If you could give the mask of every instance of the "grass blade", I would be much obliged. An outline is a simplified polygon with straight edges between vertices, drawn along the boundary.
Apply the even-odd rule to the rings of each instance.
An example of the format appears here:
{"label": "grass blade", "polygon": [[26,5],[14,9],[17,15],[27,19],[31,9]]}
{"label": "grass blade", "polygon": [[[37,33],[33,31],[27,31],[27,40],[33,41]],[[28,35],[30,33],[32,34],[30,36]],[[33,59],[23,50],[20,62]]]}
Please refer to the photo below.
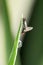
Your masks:
{"label": "grass blade", "polygon": [[20,37],[22,29],[23,22],[22,24],[23,20],[24,19],[21,19],[19,27],[16,38],[14,42],[14,44],[10,55],[8,65],[15,65],[16,58],[18,49],[18,44]]}

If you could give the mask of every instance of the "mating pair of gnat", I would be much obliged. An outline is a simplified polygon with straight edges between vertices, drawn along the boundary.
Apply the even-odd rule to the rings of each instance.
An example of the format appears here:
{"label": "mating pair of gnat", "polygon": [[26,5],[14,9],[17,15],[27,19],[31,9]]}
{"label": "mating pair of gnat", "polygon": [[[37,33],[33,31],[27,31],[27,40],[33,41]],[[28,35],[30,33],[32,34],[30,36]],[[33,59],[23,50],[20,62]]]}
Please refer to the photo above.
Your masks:
{"label": "mating pair of gnat", "polygon": [[23,18],[23,27],[21,35],[18,46],[18,48],[21,48],[22,46],[22,41],[24,36],[26,32],[30,31],[34,28],[33,27],[29,27],[27,26],[27,22],[25,18]]}

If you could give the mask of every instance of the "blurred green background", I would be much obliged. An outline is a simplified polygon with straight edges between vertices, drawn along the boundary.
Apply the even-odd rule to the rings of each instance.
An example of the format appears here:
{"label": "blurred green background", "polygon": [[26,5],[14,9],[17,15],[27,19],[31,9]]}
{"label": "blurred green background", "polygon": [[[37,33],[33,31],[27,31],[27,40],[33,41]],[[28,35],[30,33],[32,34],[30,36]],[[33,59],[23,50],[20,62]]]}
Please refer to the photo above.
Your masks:
{"label": "blurred green background", "polygon": [[33,30],[31,32],[27,32],[24,40],[23,46],[21,50],[21,53],[22,65],[43,65],[43,0],[37,0],[36,4],[35,4],[34,8],[30,21],[29,25],[32,26],[33,26]]}
{"label": "blurred green background", "polygon": [[[37,1],[34,7],[32,15],[30,19],[29,26],[33,26],[34,29],[31,31],[26,33],[26,35],[23,42],[23,46],[19,52],[18,50],[18,53],[16,63],[15,65],[43,65],[43,0],[37,0]],[[6,40],[7,54],[9,59],[9,57],[10,53],[13,46],[14,39],[13,38],[11,34],[10,28],[9,19],[7,13],[8,15],[6,5],[4,0],[0,0],[2,1],[1,8],[2,17],[5,31]]]}

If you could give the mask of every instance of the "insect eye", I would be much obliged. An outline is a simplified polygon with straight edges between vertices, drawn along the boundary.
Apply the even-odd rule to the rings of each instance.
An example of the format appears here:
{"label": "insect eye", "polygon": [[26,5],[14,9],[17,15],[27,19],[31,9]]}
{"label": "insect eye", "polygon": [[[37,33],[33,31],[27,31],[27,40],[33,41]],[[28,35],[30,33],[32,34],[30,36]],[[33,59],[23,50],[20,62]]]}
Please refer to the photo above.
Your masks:
{"label": "insect eye", "polygon": [[23,41],[19,40],[18,48],[21,48],[22,46],[22,42]]}

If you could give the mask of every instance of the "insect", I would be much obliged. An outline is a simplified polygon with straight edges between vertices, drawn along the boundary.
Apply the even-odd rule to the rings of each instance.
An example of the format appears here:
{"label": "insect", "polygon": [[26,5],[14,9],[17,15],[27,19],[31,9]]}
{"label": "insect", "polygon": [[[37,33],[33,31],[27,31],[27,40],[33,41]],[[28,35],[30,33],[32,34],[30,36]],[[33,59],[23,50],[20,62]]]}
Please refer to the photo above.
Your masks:
{"label": "insect", "polygon": [[28,27],[27,24],[26,18],[23,18],[23,28],[21,34],[21,36],[19,41],[18,48],[21,48],[22,46],[22,41],[24,36],[26,32],[30,31],[34,28],[32,27]]}

